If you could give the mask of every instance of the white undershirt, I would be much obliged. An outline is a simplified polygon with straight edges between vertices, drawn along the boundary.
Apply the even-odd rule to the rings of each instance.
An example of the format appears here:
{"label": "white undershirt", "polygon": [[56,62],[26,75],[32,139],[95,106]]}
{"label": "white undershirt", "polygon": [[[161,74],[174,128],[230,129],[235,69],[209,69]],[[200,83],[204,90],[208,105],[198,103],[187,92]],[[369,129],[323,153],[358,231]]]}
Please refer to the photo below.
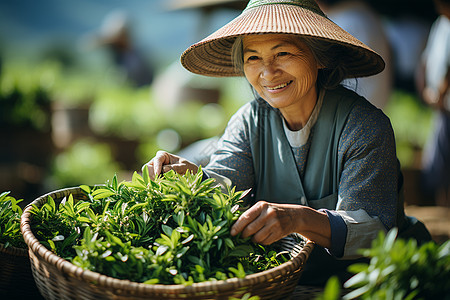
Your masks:
{"label": "white undershirt", "polygon": [[311,129],[315,124],[317,120],[322,104],[325,92],[321,90],[316,104],[306,125],[302,128],[300,130],[292,131],[289,129],[283,117],[283,125],[285,134],[291,147],[300,147],[306,144],[310,135]]}

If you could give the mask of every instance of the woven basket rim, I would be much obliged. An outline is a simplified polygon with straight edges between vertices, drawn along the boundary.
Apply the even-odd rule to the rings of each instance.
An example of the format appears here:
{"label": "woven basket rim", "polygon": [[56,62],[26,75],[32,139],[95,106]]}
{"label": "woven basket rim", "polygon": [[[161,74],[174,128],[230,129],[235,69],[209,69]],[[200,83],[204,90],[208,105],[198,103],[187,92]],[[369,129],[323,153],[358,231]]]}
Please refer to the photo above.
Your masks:
{"label": "woven basket rim", "polygon": [[28,250],[27,248],[23,248],[12,246],[5,247],[5,244],[1,243],[0,244],[0,253],[3,253],[15,256],[28,256]]}
{"label": "woven basket rim", "polygon": [[57,190],[38,197],[32,202],[26,206],[21,217],[21,229],[25,243],[28,245],[29,251],[41,257],[48,263],[53,265],[62,272],[89,283],[94,283],[99,286],[109,288],[119,288],[123,290],[134,291],[138,289],[143,292],[172,293],[183,292],[188,293],[193,291],[198,292],[205,292],[229,290],[231,287],[234,289],[268,281],[266,280],[293,273],[301,267],[307,259],[314,247],[314,243],[308,240],[299,253],[290,260],[278,266],[268,270],[248,275],[243,278],[232,278],[224,280],[200,282],[187,285],[146,284],[123,279],[118,279],[89,270],[85,270],[58,256],[49,250],[37,240],[31,229],[30,222],[31,210],[33,204],[39,206],[50,196],[54,199],[58,199],[62,196],[67,196],[71,193],[75,195],[83,191],[78,187],[72,187]]}

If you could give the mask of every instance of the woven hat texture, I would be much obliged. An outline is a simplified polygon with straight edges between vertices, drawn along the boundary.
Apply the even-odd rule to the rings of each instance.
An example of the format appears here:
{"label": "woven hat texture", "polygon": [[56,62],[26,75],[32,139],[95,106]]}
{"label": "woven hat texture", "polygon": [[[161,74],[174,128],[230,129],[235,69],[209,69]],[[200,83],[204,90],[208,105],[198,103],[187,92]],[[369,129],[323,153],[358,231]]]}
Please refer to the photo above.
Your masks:
{"label": "woven hat texture", "polygon": [[362,77],[377,74],[384,69],[385,64],[381,56],[326,17],[314,0],[251,0],[240,15],[221,28],[204,39],[188,48],[181,56],[181,63],[188,70],[194,73],[209,76],[218,77],[241,76],[240,72],[234,68],[231,55],[232,46],[237,36],[256,34],[268,34],[273,33],[290,34],[321,39],[333,43],[339,44],[345,49],[344,54],[339,57],[348,68],[350,77]]}

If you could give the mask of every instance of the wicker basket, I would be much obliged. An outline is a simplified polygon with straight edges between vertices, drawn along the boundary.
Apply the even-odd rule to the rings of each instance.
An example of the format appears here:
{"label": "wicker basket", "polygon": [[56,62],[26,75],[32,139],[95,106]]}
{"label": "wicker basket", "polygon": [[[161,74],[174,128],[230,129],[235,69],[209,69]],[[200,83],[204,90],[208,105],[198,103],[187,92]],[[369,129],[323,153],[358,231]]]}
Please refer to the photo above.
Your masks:
{"label": "wicker basket", "polygon": [[43,299],[39,292],[34,281],[30,266],[30,261],[28,256],[27,249],[19,248],[10,246],[5,249],[4,244],[0,244],[0,299]]}
{"label": "wicker basket", "polygon": [[[260,299],[287,299],[293,292],[303,269],[303,265],[313,248],[313,243],[308,241],[301,251],[291,260],[277,267],[259,273],[248,275],[241,279],[236,278],[220,281],[196,283],[189,286],[179,285],[166,285],[158,284],[152,285],[117,279],[77,267],[71,263],[56,255],[40,244],[34,235],[30,226],[30,215],[31,204],[24,211],[21,221],[21,229],[26,243],[29,247],[29,255],[33,273],[36,283],[43,296],[48,299],[90,299],[94,300],[105,299],[226,299],[230,297],[240,298],[247,293],[260,296]],[[37,198],[33,203],[39,207],[47,201],[49,195],[57,202],[72,193],[76,197],[81,197],[82,191],[78,188],[70,188],[56,191]]]}

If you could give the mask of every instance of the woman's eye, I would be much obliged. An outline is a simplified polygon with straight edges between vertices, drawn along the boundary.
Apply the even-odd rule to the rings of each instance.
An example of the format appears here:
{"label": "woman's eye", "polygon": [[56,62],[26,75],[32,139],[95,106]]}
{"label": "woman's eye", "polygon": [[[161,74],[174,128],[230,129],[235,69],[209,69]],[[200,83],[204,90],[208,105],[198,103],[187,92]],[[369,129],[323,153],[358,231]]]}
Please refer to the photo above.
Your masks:
{"label": "woman's eye", "polygon": [[258,56],[249,56],[247,59],[247,61],[254,61],[258,59]]}
{"label": "woman's eye", "polygon": [[281,56],[285,56],[290,54],[287,52],[280,52],[276,55],[279,56],[280,57]]}

